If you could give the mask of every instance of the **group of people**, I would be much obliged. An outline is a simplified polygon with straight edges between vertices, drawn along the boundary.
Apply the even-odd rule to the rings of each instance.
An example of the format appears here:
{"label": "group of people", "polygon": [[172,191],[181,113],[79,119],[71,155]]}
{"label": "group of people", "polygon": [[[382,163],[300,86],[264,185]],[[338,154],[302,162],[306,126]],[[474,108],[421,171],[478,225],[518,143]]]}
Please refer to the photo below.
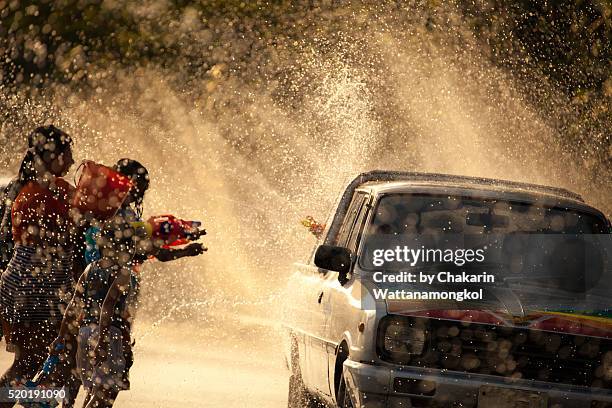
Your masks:
{"label": "group of people", "polygon": [[[5,188],[0,206],[0,266],[3,270],[0,282],[0,318],[7,350],[14,353],[14,361],[0,379],[0,387],[20,387],[35,376],[49,354],[60,356],[60,362],[42,385],[48,387],[64,387],[68,392],[62,406],[73,407],[81,384],[87,392],[84,408],[112,407],[119,391],[129,388],[128,372],[133,362],[133,346],[132,325],[139,284],[139,266],[151,257],[164,261],[202,254],[205,249],[200,243],[192,243],[179,249],[169,249],[152,238],[138,226],[141,220],[145,194],[149,186],[148,170],[136,160],[122,158],[111,168],[130,180],[130,189],[115,214],[107,219],[97,219],[74,204],[75,187],[64,179],[74,162],[72,152],[73,141],[67,133],[53,126],[44,126],[34,130],[28,137],[28,148],[17,175]],[[16,402],[0,402],[0,408],[14,406]]]}

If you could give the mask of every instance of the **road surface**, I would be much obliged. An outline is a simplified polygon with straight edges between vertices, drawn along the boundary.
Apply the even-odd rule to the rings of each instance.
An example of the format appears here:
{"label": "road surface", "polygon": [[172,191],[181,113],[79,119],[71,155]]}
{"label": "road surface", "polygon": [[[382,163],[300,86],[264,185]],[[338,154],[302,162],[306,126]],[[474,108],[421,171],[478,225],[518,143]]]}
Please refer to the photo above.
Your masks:
{"label": "road surface", "polygon": [[[165,322],[156,327],[141,321],[136,328],[135,363],[131,373],[132,390],[121,393],[115,405],[116,408],[189,407],[250,407],[275,408],[286,407],[287,385],[287,373],[281,351],[281,342],[277,331],[233,319],[221,330],[215,329],[212,321],[173,323]],[[3,343],[0,362],[3,368],[8,365],[12,355],[6,352]],[[78,401],[82,400],[81,394]]]}

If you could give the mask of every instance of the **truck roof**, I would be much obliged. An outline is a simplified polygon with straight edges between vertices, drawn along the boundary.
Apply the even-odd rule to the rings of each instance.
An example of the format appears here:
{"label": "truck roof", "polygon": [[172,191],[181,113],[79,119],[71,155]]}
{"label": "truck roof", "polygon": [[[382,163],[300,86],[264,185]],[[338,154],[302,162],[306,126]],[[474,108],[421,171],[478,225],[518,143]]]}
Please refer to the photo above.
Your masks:
{"label": "truck roof", "polygon": [[498,179],[431,173],[407,172],[392,172],[375,170],[371,172],[361,174],[355,180],[359,179],[360,186],[369,186],[376,190],[401,190],[406,186],[463,188],[471,190],[489,190],[493,191],[531,194],[535,196],[544,195],[580,202],[584,202],[583,198],[578,194],[563,188]]}
{"label": "truck roof", "polygon": [[336,211],[331,221],[326,243],[336,235],[339,230],[355,190],[360,188],[369,189],[374,194],[420,190],[424,192],[442,192],[451,194],[482,193],[499,198],[518,199],[529,201],[539,201],[543,199],[547,202],[553,202],[561,205],[566,204],[601,213],[585,204],[583,198],[578,194],[563,188],[545,186],[541,185],[489,178],[463,176],[433,173],[374,170],[358,175],[349,184],[340,198]]}

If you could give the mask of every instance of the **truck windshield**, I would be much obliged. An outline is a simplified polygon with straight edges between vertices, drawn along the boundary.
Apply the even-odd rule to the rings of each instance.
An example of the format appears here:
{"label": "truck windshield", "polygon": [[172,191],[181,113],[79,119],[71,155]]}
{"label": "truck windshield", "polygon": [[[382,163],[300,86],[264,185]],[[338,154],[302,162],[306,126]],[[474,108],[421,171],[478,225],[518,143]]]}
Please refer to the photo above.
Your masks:
{"label": "truck windshield", "polygon": [[[599,215],[566,208],[529,203],[455,196],[408,194],[389,194],[380,198],[370,223],[366,228],[358,264],[364,272],[380,270],[417,271],[433,274],[443,271],[477,273],[487,272],[496,276],[494,286],[509,288],[523,300],[538,301],[544,299],[541,293],[557,293],[559,302],[564,297],[589,296],[593,299],[609,297],[612,290],[610,271],[610,244],[609,223]],[[391,256],[385,264],[375,262],[374,250],[396,249],[397,247],[430,250],[434,257],[420,258],[418,262],[399,262]],[[477,262],[450,262],[439,255],[441,249],[458,251],[473,250],[486,249],[486,255]]]}
{"label": "truck windshield", "polygon": [[489,232],[508,233],[516,232],[529,233],[542,233],[597,234],[608,233],[605,220],[595,215],[558,207],[545,207],[531,203],[491,200],[467,197],[408,194],[390,194],[382,197],[379,201],[368,234],[396,234],[453,232],[458,233],[477,234]]}

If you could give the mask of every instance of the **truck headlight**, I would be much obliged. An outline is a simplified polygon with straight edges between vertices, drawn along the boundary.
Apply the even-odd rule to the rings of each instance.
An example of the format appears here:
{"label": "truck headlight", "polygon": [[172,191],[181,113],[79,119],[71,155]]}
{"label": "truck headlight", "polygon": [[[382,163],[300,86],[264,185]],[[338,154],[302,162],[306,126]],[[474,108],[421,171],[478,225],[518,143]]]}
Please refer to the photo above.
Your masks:
{"label": "truck headlight", "polygon": [[425,349],[429,334],[428,325],[426,319],[391,315],[382,319],[379,325],[378,339],[377,346],[379,353],[383,359],[398,362],[408,362],[411,356],[422,355]]}

